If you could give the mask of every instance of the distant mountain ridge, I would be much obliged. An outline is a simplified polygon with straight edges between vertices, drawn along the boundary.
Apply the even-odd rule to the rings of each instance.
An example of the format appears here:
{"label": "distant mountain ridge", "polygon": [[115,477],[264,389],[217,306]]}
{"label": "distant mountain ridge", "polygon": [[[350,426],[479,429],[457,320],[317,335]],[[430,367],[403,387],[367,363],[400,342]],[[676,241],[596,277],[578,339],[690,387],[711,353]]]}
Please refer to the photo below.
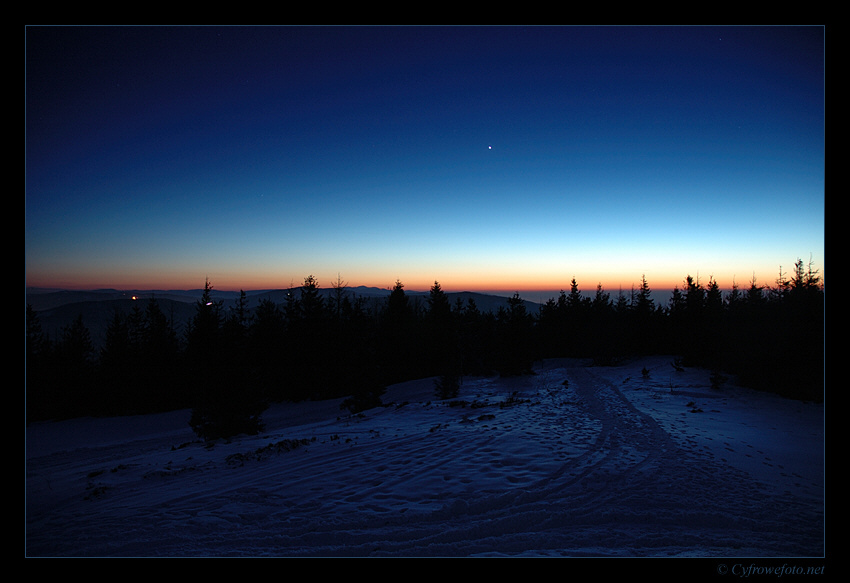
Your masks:
{"label": "distant mountain ridge", "polygon": [[[38,314],[43,331],[52,339],[57,339],[63,328],[69,325],[80,315],[88,329],[96,346],[102,345],[106,330],[116,311],[125,314],[130,313],[136,301],[145,302],[154,297],[177,333],[182,335],[186,325],[195,314],[195,304],[202,296],[204,290],[118,290],[114,289],[74,290],[26,288],[26,301]],[[450,303],[454,307],[459,299],[465,308],[471,298],[479,311],[495,313],[501,307],[507,307],[508,297],[474,292],[446,292]],[[248,311],[255,309],[265,299],[282,306],[290,293],[300,296],[301,287],[288,289],[264,290],[245,290]],[[379,310],[392,290],[374,287],[358,286],[344,288],[349,298],[357,297],[364,300],[368,310]],[[225,311],[233,309],[241,292],[213,290],[211,296],[222,303]],[[429,291],[404,291],[413,305],[426,310]],[[526,310],[535,314],[539,311],[540,304],[525,300]],[[333,288],[320,288],[320,294],[327,299],[334,292]]]}
{"label": "distant mountain ridge", "polygon": [[[26,302],[37,312],[75,303],[117,300],[143,300],[153,298],[180,302],[193,303],[199,300],[203,293],[204,289],[180,290],[125,290],[111,289],[73,290],[27,287],[26,292]],[[457,298],[461,298],[465,305],[469,297],[474,300],[479,310],[490,311],[506,304],[508,297],[499,295],[465,291],[463,292],[446,292],[453,306]],[[244,290],[249,309],[255,307],[264,299],[269,299],[277,303],[284,303],[289,293],[300,294],[301,287],[260,290]],[[365,286],[344,287],[349,297],[373,298],[384,298],[390,295],[391,289]],[[239,291],[223,291],[213,288],[212,295],[216,300],[225,301],[225,308],[231,301],[235,302],[241,296]],[[404,291],[409,297],[428,297],[429,291]],[[333,288],[319,288],[320,294],[326,297],[333,293]],[[539,307],[538,303],[525,300],[527,308],[536,311]]]}

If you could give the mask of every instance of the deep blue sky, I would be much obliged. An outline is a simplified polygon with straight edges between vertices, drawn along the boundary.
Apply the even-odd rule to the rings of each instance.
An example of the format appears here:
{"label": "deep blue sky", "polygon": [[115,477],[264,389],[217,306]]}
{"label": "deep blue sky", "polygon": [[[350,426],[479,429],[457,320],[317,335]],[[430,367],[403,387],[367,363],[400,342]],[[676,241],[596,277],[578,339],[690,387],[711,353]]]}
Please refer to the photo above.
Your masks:
{"label": "deep blue sky", "polygon": [[399,279],[410,289],[426,289],[437,279],[447,291],[565,289],[574,276],[583,289],[627,287],[646,276],[651,288],[673,287],[689,274],[744,286],[754,277],[768,285],[800,257],[824,271],[824,27],[27,27],[26,36],[26,284],[69,287],[198,288],[207,276],[217,289],[282,288],[313,274],[325,288],[339,275],[351,285],[389,286]]}

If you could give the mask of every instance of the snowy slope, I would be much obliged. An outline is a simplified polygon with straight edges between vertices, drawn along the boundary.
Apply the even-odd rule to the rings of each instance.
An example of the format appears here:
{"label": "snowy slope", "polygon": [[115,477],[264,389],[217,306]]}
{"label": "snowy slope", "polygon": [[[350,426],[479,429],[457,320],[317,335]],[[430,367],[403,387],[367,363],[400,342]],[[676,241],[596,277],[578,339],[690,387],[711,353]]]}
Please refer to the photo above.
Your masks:
{"label": "snowy slope", "polygon": [[577,361],[545,361],[532,376],[517,378],[465,378],[458,404],[435,400],[432,378],[392,386],[383,399],[388,405],[353,417],[338,408],[340,401],[278,405],[266,412],[267,431],[208,446],[197,440],[187,424],[189,411],[130,418],[72,420],[28,426],[26,450],[26,552],[28,556],[275,556],[298,557],[359,556],[548,556],[689,557],[693,556],[818,557],[824,556],[824,405],[790,401],[728,385],[720,391],[711,390],[707,370],[674,371],[668,358],[652,358],[610,368],[586,368]]}

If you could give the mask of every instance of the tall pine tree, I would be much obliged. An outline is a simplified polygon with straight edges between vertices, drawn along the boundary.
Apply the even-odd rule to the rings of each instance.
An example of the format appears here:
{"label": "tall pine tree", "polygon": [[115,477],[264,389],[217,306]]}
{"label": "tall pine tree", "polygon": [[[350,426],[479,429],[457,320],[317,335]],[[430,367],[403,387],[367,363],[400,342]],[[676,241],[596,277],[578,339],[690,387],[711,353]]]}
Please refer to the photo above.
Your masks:
{"label": "tall pine tree", "polygon": [[257,394],[257,388],[246,379],[232,373],[239,368],[233,367],[225,348],[222,326],[222,302],[212,299],[212,286],[207,279],[201,299],[196,304],[196,313],[192,321],[187,338],[187,351],[194,394],[194,402],[189,423],[197,435],[207,440],[231,437],[240,433],[255,434],[263,429],[261,415],[267,405],[262,396]]}

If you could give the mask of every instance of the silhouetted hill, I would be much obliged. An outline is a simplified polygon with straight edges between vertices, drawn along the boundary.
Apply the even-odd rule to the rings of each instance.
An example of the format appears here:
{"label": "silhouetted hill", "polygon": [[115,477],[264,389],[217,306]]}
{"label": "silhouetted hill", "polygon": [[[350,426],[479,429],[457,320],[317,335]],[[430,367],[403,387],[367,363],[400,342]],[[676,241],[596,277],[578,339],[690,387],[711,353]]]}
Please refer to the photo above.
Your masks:
{"label": "silhouetted hill", "polygon": [[[496,313],[500,307],[507,307],[508,297],[474,292],[451,292],[446,294],[453,308],[458,298],[460,298],[465,308],[468,304],[468,302],[471,298],[480,312],[484,313],[489,312]],[[525,306],[530,314],[537,314],[541,304],[524,299]]]}
{"label": "silhouetted hill", "polygon": [[[61,304],[42,310],[37,310],[43,332],[55,341],[60,337],[62,329],[71,324],[79,315],[90,333],[92,341],[96,348],[100,348],[104,340],[105,333],[116,312],[128,315],[136,304],[144,311],[148,300],[144,298],[136,300],[125,298],[116,299],[107,294],[98,299]],[[177,333],[182,334],[187,324],[195,313],[195,303],[157,297],[157,302]]]}
{"label": "silhouetted hill", "polygon": [[[110,289],[88,290],[45,290],[38,288],[26,288],[26,303],[32,306],[34,310],[38,312],[68,304],[84,302],[94,302],[124,299],[128,300],[137,299],[146,300],[153,297],[158,300],[165,299],[182,302],[196,302],[201,296],[204,290],[120,290]],[[224,292],[223,297],[238,297],[238,292]]]}
{"label": "silhouetted hill", "polygon": [[[136,302],[141,302],[142,311],[150,298],[155,298],[176,332],[181,336],[196,311],[195,303],[201,298],[204,290],[120,290],[110,289],[88,290],[47,290],[32,288],[26,290],[26,301],[37,312],[44,332],[52,339],[58,339],[63,327],[70,325],[80,314],[97,348],[101,346],[108,326],[116,311],[128,315]],[[458,297],[466,308],[469,299],[473,299],[479,311],[495,313],[499,308],[507,305],[507,297],[474,292],[453,292],[446,293],[453,308]],[[281,306],[285,305],[288,294],[292,293],[296,298],[300,297],[301,288],[245,291],[248,312],[256,308],[262,301],[268,299]],[[359,286],[345,289],[349,298],[359,297],[364,303],[364,308],[371,312],[381,307],[391,290],[374,287]],[[212,290],[214,300],[221,301],[225,314],[236,305],[240,292]],[[428,291],[406,291],[413,305],[426,310]],[[541,306],[535,302],[525,301],[527,310],[535,315]],[[320,294],[327,299],[334,292],[333,288],[320,288]]]}

